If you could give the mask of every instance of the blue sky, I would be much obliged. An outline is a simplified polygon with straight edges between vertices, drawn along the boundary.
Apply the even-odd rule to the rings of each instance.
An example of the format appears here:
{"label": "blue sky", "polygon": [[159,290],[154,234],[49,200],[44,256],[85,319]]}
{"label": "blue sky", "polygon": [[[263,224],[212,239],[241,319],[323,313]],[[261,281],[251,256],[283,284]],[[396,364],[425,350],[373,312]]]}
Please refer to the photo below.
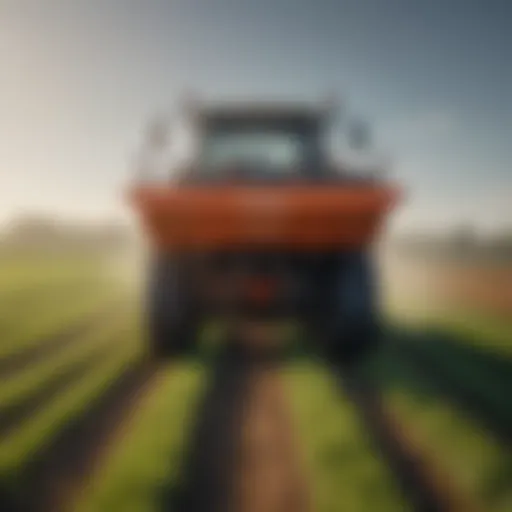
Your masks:
{"label": "blue sky", "polygon": [[392,174],[406,186],[407,200],[396,218],[397,227],[439,227],[468,221],[489,229],[512,222],[512,3],[507,0],[235,0],[2,0],[0,4],[0,219],[5,221],[20,211],[39,210],[92,218],[123,215],[122,187],[130,177],[130,162],[147,117],[161,109],[172,110],[181,91],[190,86],[207,98],[268,96],[314,100],[333,90],[346,99],[351,109],[371,121],[378,149],[393,157]]}

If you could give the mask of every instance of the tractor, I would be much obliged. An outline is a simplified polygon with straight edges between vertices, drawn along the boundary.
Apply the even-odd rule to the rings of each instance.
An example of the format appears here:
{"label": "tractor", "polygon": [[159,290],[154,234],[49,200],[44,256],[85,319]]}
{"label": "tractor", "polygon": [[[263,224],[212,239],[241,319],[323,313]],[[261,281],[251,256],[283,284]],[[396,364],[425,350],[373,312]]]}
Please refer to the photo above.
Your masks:
{"label": "tractor", "polygon": [[[149,352],[158,360],[166,360],[192,350],[197,342],[197,330],[203,318],[219,318],[229,324],[231,336],[236,337],[242,332],[257,345],[277,322],[301,322],[329,360],[342,365],[357,364],[373,351],[380,341],[380,318],[372,247],[398,197],[398,189],[371,168],[354,172],[346,165],[335,163],[328,149],[328,142],[339,110],[333,105],[284,102],[232,102],[193,104],[186,109],[186,125],[193,141],[190,159],[157,180],[140,177],[130,191],[130,200],[137,213],[150,248],[147,300],[147,315]],[[368,134],[361,122],[347,127],[348,139],[359,152],[368,147]],[[163,146],[166,139],[161,123],[156,123],[149,132],[154,149]]]}

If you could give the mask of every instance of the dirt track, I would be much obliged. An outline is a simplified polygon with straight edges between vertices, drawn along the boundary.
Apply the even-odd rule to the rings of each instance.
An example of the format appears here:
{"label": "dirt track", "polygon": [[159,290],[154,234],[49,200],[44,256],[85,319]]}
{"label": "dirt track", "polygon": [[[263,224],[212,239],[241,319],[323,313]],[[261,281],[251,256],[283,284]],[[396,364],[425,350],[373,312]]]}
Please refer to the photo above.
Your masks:
{"label": "dirt track", "polygon": [[[190,482],[185,502],[193,506],[173,507],[176,512],[218,510],[236,512],[310,512],[312,508],[308,485],[302,473],[300,446],[296,441],[286,396],[277,363],[233,359],[219,366],[211,393],[207,393],[191,453]],[[26,494],[31,497],[29,508],[30,512],[71,510],[78,491],[85,490],[88,479],[129,415],[134,410],[155,376],[151,367],[140,366],[130,369],[96,402],[91,405],[82,417],[69,424],[39,455],[25,474]],[[447,478],[425,459],[425,453],[417,453],[406,431],[376,403],[372,394],[352,383],[349,392],[388,462],[397,474],[412,502],[413,510],[470,512],[476,508],[446,484]],[[214,500],[220,502],[227,483],[227,506],[212,508]]]}
{"label": "dirt track", "polygon": [[[280,375],[277,367],[257,365],[253,368],[248,381],[234,470],[235,476],[233,480],[234,493],[231,511],[236,512],[311,512],[313,508],[309,487],[303,472],[304,468],[299,445],[296,439],[288,402]],[[470,497],[465,495],[440,467],[431,455],[419,448],[420,444],[414,433],[405,428],[389,408],[381,402],[380,397],[358,379],[349,379],[347,390],[377,448],[395,475],[407,498],[412,510],[420,512],[477,512],[481,507]]]}
{"label": "dirt track", "polygon": [[235,493],[233,510],[237,512],[305,512],[311,510],[305,479],[301,473],[301,466],[299,458],[299,448],[294,438],[294,432],[282,384],[277,370],[263,367],[254,369],[250,377],[244,416],[242,423],[235,482]]}

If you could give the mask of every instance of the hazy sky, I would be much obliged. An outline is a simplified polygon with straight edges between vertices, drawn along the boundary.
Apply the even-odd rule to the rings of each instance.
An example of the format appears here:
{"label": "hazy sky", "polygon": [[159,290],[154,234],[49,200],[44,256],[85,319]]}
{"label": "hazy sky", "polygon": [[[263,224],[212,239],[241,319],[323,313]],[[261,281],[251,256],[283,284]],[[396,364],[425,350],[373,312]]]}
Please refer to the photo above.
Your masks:
{"label": "hazy sky", "polygon": [[394,173],[407,186],[408,200],[397,220],[400,225],[432,225],[474,220],[487,227],[512,220],[512,0],[45,0],[0,0],[0,221],[26,209],[63,212],[94,217],[122,212],[122,186],[130,177],[130,161],[146,118],[158,109],[172,109],[178,94],[188,85],[209,98],[263,95],[315,99],[334,89],[346,98],[352,109],[372,122],[378,147],[392,155],[395,162]]}

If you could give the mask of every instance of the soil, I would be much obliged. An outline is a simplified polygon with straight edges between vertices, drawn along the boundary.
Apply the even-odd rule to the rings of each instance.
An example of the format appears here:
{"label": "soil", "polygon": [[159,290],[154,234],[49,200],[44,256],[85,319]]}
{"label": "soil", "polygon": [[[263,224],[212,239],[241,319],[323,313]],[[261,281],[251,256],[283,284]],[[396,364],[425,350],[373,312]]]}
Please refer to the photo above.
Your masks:
{"label": "soil", "polygon": [[244,417],[242,421],[235,481],[234,511],[241,512],[265,511],[272,512],[306,512],[311,510],[310,499],[308,493],[307,484],[301,471],[301,464],[290,413],[281,380],[277,369],[263,367],[253,369],[248,386]]}
{"label": "soil", "polygon": [[[203,419],[196,443],[197,450],[191,452],[201,464],[193,464],[192,494],[196,496],[208,491],[207,478],[222,469],[230,472],[229,506],[222,509],[234,512],[309,512],[312,508],[310,492],[303,471],[303,465],[277,361],[260,361],[240,364],[235,361],[218,370],[220,388],[205,403],[206,410],[211,410]],[[32,497],[27,509],[33,512],[61,512],[72,509],[79,493],[86,491],[88,481],[122,431],[127,419],[137,408],[156,377],[154,368],[142,364],[126,371],[103,395],[61,431],[56,438],[43,449],[23,472],[24,495]],[[410,432],[381,403],[377,395],[355,379],[345,378],[346,390],[360,413],[367,430],[404,489],[416,511],[474,512],[477,508],[468,497],[461,493],[425,451],[420,449],[414,432]],[[225,457],[229,438],[235,448],[232,464],[219,463],[211,465],[212,471],[204,472],[208,453],[218,461],[220,451]],[[238,382],[244,390],[237,393],[241,399],[225,400]],[[222,442],[221,430],[227,422],[237,426],[237,430],[226,433]],[[239,411],[229,422],[227,408],[234,407]],[[198,507],[190,510],[214,510]]]}

